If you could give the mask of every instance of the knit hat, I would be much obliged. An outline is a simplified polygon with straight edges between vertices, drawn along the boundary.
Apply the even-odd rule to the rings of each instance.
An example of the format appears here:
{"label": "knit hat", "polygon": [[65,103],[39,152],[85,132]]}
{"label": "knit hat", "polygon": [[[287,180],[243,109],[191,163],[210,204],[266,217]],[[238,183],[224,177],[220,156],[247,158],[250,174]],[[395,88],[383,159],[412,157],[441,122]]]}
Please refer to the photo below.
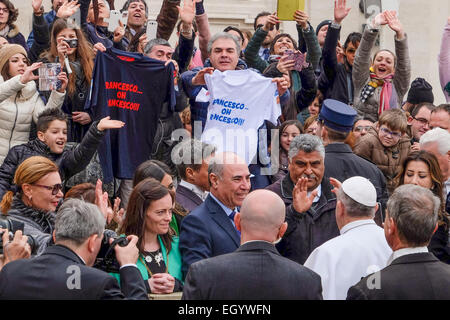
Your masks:
{"label": "knit hat", "polygon": [[27,53],[25,49],[20,45],[16,44],[5,44],[0,50],[0,71],[2,70],[4,66],[8,61],[11,57],[18,53],[20,53],[27,57]]}
{"label": "knit hat", "polygon": [[425,79],[421,78],[416,78],[411,84],[410,90],[409,90],[407,98],[407,102],[411,103],[412,104],[416,104],[425,102],[432,103],[434,102],[434,96],[432,91],[432,87]]}
{"label": "knit hat", "polygon": [[326,25],[329,25],[333,22],[330,20],[325,20],[320,23],[319,24],[316,29],[316,34],[317,36],[319,32],[322,27]]}

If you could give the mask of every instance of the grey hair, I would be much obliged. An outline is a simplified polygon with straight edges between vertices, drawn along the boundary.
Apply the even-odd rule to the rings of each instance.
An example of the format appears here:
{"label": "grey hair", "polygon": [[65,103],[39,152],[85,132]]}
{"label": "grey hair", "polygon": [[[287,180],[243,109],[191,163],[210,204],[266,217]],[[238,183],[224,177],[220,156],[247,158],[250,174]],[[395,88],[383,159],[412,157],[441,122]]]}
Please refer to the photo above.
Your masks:
{"label": "grey hair", "polygon": [[299,151],[303,151],[306,153],[310,153],[315,151],[319,152],[322,158],[325,159],[325,149],[322,142],[320,138],[316,136],[308,134],[300,134],[295,137],[290,144],[289,150],[288,152],[288,156],[290,160],[297,155]]}
{"label": "grey hair", "polygon": [[230,39],[234,41],[235,43],[237,55],[239,56],[241,50],[240,41],[236,36],[226,32],[219,32],[212,36],[209,41],[208,44],[207,48],[208,54],[211,54],[212,50],[213,43],[219,39]]}
{"label": "grey hair", "polygon": [[104,231],[106,220],[96,205],[84,201],[79,199],[71,198],[64,201],[63,205],[59,209],[56,215],[55,226],[55,238],[56,242],[61,241],[69,241],[79,246],[80,245],[93,234],[101,235]]}
{"label": "grey hair", "polygon": [[196,139],[187,139],[176,145],[173,152],[181,159],[181,163],[177,164],[176,167],[179,175],[182,179],[186,179],[186,169],[191,168],[195,171],[199,171],[202,164],[202,161],[211,156],[217,150],[214,146],[200,141]]}
{"label": "grey hair", "polygon": [[167,40],[159,38],[154,38],[156,39],[151,39],[146,45],[144,49],[144,54],[146,55],[150,53],[154,46],[161,45],[169,47],[171,47],[170,43]]}
{"label": "grey hair", "polygon": [[388,214],[394,221],[397,227],[399,234],[401,240],[414,247],[426,245],[430,240],[432,236],[438,220],[438,214],[440,207],[440,200],[428,189],[418,186],[410,184],[406,184],[396,188],[394,192],[389,199],[387,203]]}
{"label": "grey hair", "polygon": [[443,155],[447,154],[450,149],[450,133],[447,131],[443,129],[438,127],[428,131],[420,137],[420,145],[422,146],[429,143],[437,143],[438,147],[438,150],[441,155]]}
{"label": "grey hair", "polygon": [[337,193],[337,200],[342,202],[345,208],[346,213],[351,217],[367,217],[374,218],[375,214],[375,207],[370,207],[357,202],[345,194],[345,192],[340,188]]}

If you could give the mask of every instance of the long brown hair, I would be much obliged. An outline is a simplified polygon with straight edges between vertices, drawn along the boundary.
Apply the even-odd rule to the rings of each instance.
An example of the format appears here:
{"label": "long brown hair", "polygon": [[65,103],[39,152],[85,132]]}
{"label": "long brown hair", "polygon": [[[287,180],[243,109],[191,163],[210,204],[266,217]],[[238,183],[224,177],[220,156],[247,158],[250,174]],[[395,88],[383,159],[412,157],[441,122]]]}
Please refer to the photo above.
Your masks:
{"label": "long brown hair", "polygon": [[[59,170],[57,165],[46,157],[38,156],[32,156],[21,163],[18,167],[15,173],[14,179],[14,183],[17,189],[18,190],[14,190],[21,195],[22,192],[21,188],[23,184],[34,184],[49,173],[58,172]],[[0,205],[0,207],[3,214],[6,214],[9,210],[11,206],[13,197],[15,192],[9,191],[4,195]]]}
{"label": "long brown hair", "polygon": [[[78,60],[82,67],[84,76],[88,84],[91,82],[94,63],[94,55],[92,46],[86,39],[82,30],[69,25],[64,19],[55,19],[51,33],[50,48],[40,56],[54,62],[58,56],[57,47],[57,36],[63,29],[70,29],[74,30],[78,39],[78,47],[74,54],[74,57],[69,57],[70,61]],[[69,77],[68,92],[69,96],[73,96],[76,91],[76,78],[75,69]]]}
{"label": "long brown hair", "polygon": [[[159,182],[155,179],[151,178],[147,178],[138,183],[134,188],[130,196],[124,221],[119,232],[128,235],[133,234],[138,236],[139,238],[137,246],[141,252],[144,250],[145,228],[146,214],[147,210],[153,201],[159,200],[170,194],[173,204],[174,200],[174,194],[171,192]],[[170,252],[172,239],[176,232],[169,226],[169,230],[166,234],[160,235],[160,237],[167,251],[167,255]]]}
{"label": "long brown hair", "polygon": [[436,196],[440,199],[441,203],[439,214],[439,225],[445,225],[447,230],[449,226],[448,221],[449,215],[445,211],[444,186],[444,178],[437,159],[435,155],[430,153],[423,150],[415,151],[410,153],[406,159],[399,173],[395,179],[397,187],[404,184],[404,178],[406,173],[406,169],[410,161],[420,161],[426,164],[429,170],[433,186],[430,189],[433,193]]}

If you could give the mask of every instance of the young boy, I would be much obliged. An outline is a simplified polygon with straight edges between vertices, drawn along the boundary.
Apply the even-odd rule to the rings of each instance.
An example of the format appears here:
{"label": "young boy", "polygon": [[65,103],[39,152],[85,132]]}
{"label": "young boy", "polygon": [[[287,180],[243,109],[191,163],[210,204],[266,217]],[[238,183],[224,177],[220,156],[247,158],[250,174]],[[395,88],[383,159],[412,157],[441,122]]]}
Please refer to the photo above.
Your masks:
{"label": "young boy", "polygon": [[111,120],[107,117],[98,121],[94,121],[80,144],[72,148],[65,148],[67,140],[67,118],[64,112],[56,108],[49,108],[44,111],[38,116],[37,127],[37,138],[25,144],[18,145],[10,149],[3,163],[0,168],[0,200],[11,187],[16,169],[23,161],[32,156],[43,156],[48,158],[58,165],[62,181],[66,181],[72,176],[86,168],[96,151],[98,146],[104,135],[104,130],[109,129],[120,128],[124,126],[123,121]]}
{"label": "young boy", "polygon": [[411,143],[409,137],[405,134],[407,129],[407,120],[405,115],[401,109],[391,109],[382,113],[378,122],[374,127],[370,128],[367,134],[362,137],[356,144],[353,151],[356,154],[363,157],[372,162],[382,171],[386,178],[387,186],[390,193],[392,193],[395,187],[394,178],[400,170],[401,166],[408,155]]}

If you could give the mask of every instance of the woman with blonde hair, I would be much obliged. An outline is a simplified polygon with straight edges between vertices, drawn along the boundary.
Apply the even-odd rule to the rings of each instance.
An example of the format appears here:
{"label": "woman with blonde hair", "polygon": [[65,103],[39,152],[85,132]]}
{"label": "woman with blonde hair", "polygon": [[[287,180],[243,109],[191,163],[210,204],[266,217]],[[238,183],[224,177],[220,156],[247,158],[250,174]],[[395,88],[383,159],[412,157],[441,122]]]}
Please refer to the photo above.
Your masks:
{"label": "woman with blonde hair", "polygon": [[39,156],[34,156],[27,159],[20,164],[15,173],[13,191],[8,191],[4,196],[0,204],[1,212],[9,219],[24,223],[24,234],[32,236],[36,243],[36,254],[40,255],[51,242],[54,225],[55,211],[59,203],[63,196],[61,180],[57,165],[47,158]]}

